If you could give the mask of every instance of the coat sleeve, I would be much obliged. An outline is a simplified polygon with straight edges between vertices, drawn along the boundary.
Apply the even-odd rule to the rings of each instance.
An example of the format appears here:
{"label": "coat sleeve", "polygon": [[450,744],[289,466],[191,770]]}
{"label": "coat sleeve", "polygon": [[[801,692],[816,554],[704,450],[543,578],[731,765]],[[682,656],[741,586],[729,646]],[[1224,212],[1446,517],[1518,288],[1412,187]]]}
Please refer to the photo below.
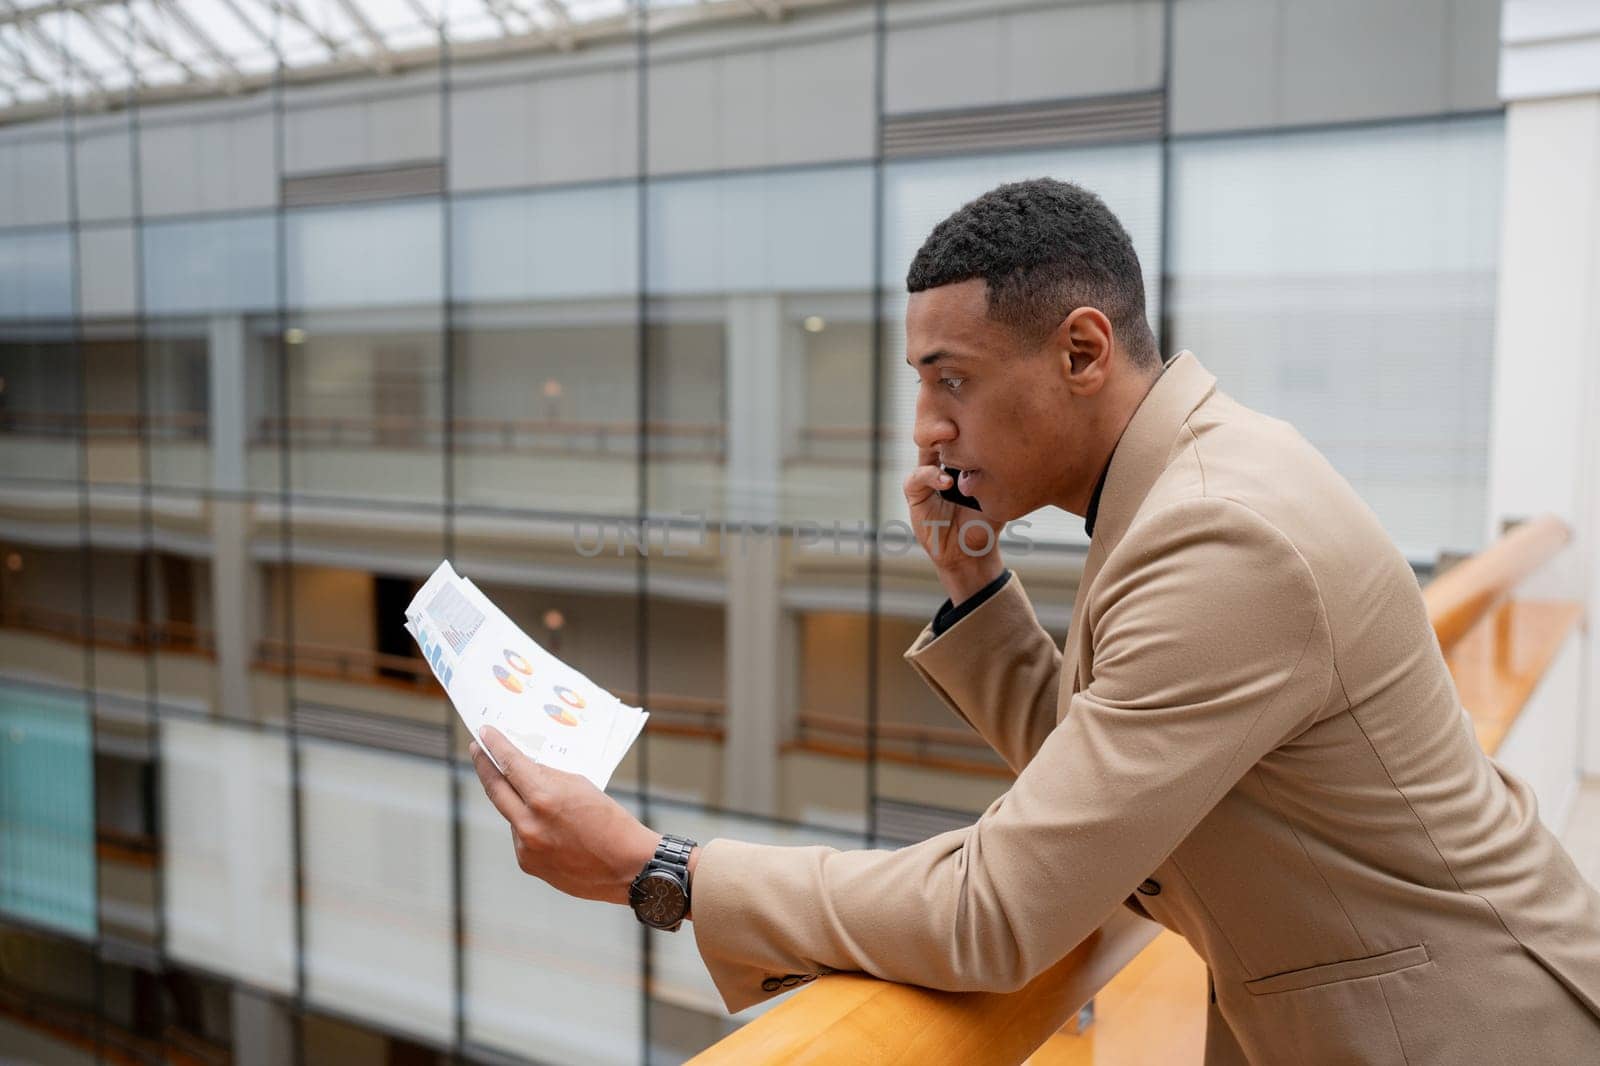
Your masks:
{"label": "coat sleeve", "polygon": [[[815,973],[860,970],[888,980],[950,990],[1010,991],[1020,988],[1082,941],[1159,865],[1245,772],[1266,753],[1313,722],[1329,697],[1333,656],[1320,596],[1308,567],[1290,542],[1252,510],[1231,501],[1203,498],[1176,503],[1136,522],[1105,562],[1086,612],[1092,635],[1093,677],[1008,790],[974,824],[901,849],[840,851],[826,846],[778,847],[717,838],[702,846],[692,887],[692,926],[698,950],[729,1011],[742,1010]],[[1029,684],[994,682],[987,698],[1035,698]]]}
{"label": "coat sleeve", "polygon": [[1053,638],[1041,626],[1016,573],[986,601],[938,637],[928,625],[904,655],[906,660],[948,707],[970,724],[1017,774],[1029,762],[1054,726],[1062,655]]}

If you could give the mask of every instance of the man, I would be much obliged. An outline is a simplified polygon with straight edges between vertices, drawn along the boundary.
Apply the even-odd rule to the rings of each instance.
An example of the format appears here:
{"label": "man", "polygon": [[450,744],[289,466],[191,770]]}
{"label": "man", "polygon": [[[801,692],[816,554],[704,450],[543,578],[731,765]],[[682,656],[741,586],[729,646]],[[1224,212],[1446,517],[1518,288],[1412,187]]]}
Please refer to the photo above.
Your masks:
{"label": "man", "polygon": [[[1350,486],[1289,426],[1230,401],[1190,352],[1163,366],[1145,317],[1140,267],[1126,232],[1098,198],[1074,186],[1044,179],[997,188],[939,224],[908,273],[907,360],[921,378],[915,433],[921,464],[904,483],[910,514],[950,599],[906,654],[911,664],[1017,771],[1016,783],[972,825],[893,852],[771,847],[718,838],[700,847],[649,831],[580,779],[533,766],[488,734],[511,780],[474,753],[486,789],[516,829],[523,868],[572,893],[623,903],[632,892],[640,919],[675,929],[673,866],[686,866],[696,945],[730,1011],[825,972],[848,969],[946,990],[1015,990],[1061,958],[1123,903],[1187,937],[1212,975],[1207,1062],[1406,1063],[1600,1062],[1600,899],[1535,814],[1533,793],[1477,749],[1408,565]],[[1003,523],[1050,504],[1085,516],[1091,539],[1064,653],[1040,627],[1018,580],[993,552],[965,552],[943,523]],[[938,493],[954,487],[982,509],[959,508]],[[969,526],[966,546],[989,544],[988,530]]]}

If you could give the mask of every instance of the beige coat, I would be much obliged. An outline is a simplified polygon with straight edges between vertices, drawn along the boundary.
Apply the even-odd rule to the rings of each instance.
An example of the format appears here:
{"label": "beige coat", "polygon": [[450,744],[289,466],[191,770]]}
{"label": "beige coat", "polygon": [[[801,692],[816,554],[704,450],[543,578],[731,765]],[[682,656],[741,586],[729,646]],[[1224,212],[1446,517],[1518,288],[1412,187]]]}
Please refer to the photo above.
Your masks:
{"label": "beige coat", "polygon": [[765,846],[718,838],[704,844],[692,888],[693,932],[703,959],[730,1012],[829,970],[861,970],[895,981],[956,990],[1015,990],[1065,954],[1124,903],[1183,935],[1208,964],[1212,982],[1207,1063],[1600,1063],[1600,898],[1536,815],[1533,792],[1478,749],[1428,621],[1415,576],[1366,504],[1293,428],[1231,401],[1189,352],[1171,361],[1125,430],[1109,469],[1063,655],[1039,624],[1017,578],[938,638],[926,629],[905,655],[941,697],[1005,758],[1019,776],[974,824],[895,851]]}

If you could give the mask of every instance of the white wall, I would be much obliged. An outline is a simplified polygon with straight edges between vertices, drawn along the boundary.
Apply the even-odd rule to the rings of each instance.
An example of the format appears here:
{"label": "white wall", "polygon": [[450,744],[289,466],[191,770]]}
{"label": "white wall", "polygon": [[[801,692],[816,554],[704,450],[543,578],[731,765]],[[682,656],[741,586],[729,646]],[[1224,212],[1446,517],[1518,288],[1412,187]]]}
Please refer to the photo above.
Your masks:
{"label": "white wall", "polygon": [[[1494,533],[1503,522],[1553,511],[1574,529],[1574,542],[1529,585],[1530,593],[1579,601],[1591,615],[1600,601],[1600,430],[1593,413],[1600,409],[1600,10],[1583,0],[1508,0],[1505,10],[1501,91],[1507,100],[1506,159],[1487,523]],[[1584,631],[1578,656],[1579,736],[1565,738],[1587,773],[1600,773],[1600,648],[1592,622]]]}

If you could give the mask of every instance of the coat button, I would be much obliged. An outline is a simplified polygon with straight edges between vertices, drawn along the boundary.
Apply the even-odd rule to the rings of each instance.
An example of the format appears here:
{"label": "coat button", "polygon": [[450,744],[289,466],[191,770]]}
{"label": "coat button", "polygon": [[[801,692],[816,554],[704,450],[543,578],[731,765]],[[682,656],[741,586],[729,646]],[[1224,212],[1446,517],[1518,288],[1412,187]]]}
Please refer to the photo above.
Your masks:
{"label": "coat button", "polygon": [[796,974],[788,974],[782,980],[782,986],[786,988],[791,988],[797,986],[800,982],[800,975]]}
{"label": "coat button", "polygon": [[1161,890],[1160,884],[1152,878],[1147,878],[1137,887],[1137,891],[1141,894],[1148,896],[1154,896],[1159,894]]}
{"label": "coat button", "polygon": [[780,979],[776,977],[769,977],[764,979],[761,986],[764,991],[771,992],[777,991],[780,987],[781,983]]}

